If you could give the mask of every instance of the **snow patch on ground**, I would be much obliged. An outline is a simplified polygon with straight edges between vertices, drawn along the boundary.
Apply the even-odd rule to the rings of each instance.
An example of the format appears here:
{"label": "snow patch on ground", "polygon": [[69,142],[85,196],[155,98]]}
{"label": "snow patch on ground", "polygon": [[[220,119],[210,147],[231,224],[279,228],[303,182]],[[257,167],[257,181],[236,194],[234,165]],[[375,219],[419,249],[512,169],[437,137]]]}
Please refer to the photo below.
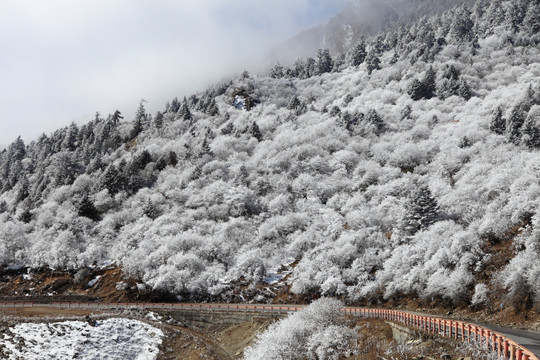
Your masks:
{"label": "snow patch on ground", "polygon": [[68,321],[53,323],[23,323],[12,326],[3,334],[0,340],[0,348],[4,348],[6,359],[24,359],[28,360],[49,359],[105,359],[110,360],[117,359],[152,360],[156,358],[159,351],[158,348],[161,343],[163,335],[162,331],[143,322],[129,319],[117,318],[96,321],[95,326],[83,321]]}
{"label": "snow patch on ground", "polygon": [[88,287],[93,287],[101,277],[101,275],[96,276],[95,278],[88,282]]}

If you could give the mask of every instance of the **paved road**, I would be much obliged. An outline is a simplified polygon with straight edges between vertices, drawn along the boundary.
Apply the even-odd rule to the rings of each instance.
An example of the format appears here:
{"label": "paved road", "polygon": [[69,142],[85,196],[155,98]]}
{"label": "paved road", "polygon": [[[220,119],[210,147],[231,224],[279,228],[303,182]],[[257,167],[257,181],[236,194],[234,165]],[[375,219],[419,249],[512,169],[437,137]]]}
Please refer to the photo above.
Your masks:
{"label": "paved road", "polygon": [[[497,332],[508,337],[529,350],[533,352],[536,356],[540,358],[540,332],[537,332],[524,330],[499,326],[487,323],[469,321],[469,323],[479,325]],[[421,315],[434,316],[429,314],[417,312],[408,312],[417,315]],[[441,318],[451,320],[456,320],[451,318],[443,316],[438,316]],[[461,335],[461,332],[458,333]]]}
{"label": "paved road", "polygon": [[510,338],[530,350],[538,357],[540,357],[540,333],[538,332],[528,331],[510,328],[497,326],[489,324],[478,323],[478,324],[491,329],[500,333]]}

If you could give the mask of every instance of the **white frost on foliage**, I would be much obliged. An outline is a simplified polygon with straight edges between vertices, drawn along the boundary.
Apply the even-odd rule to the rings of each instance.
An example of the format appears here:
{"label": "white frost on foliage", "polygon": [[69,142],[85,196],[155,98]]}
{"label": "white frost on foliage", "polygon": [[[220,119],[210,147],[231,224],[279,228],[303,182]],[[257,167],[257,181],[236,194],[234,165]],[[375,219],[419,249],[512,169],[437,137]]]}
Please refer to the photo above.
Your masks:
{"label": "white frost on foliage", "polygon": [[283,360],[306,359],[333,360],[342,359],[343,355],[354,351],[354,343],[358,335],[354,330],[343,325],[343,317],[339,311],[343,306],[342,302],[332,299],[324,298],[314,302],[309,306],[290,316],[273,324],[263,333],[258,336],[254,345],[246,349],[244,355],[244,360]]}
{"label": "white frost on foliage", "polygon": [[104,320],[97,320],[95,326],[79,321],[68,321],[53,323],[23,323],[12,326],[5,332],[0,340],[1,346],[5,348],[5,353],[9,354],[7,359],[23,359],[27,360],[54,359],[64,360],[71,359],[91,360],[95,359],[120,360],[128,359],[139,360],[151,360],[156,359],[163,336],[162,331],[145,323],[135,320],[119,318],[113,318]]}
{"label": "white frost on foliage", "polygon": [[487,285],[483,283],[480,283],[475,286],[475,290],[473,296],[471,300],[471,304],[474,305],[478,305],[483,304],[487,301],[489,292]]}

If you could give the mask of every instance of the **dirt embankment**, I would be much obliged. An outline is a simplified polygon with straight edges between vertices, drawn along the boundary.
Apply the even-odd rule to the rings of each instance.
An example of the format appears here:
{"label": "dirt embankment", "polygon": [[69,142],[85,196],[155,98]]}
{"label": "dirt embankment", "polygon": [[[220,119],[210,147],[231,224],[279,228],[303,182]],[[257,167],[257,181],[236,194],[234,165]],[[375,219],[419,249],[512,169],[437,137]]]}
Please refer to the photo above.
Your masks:
{"label": "dirt embankment", "polygon": [[[47,268],[35,269],[22,268],[16,270],[0,269],[0,301],[24,300],[41,302],[66,301],[135,302],[177,302],[176,297],[172,294],[153,290],[136,279],[125,275],[121,268],[112,266],[103,268],[87,268],[71,271],[60,271]],[[492,298],[485,306],[478,308],[467,306],[454,306],[436,298],[430,302],[423,302],[409,296],[405,296],[386,301],[367,302],[349,305],[378,307],[414,311],[450,317],[460,320],[470,320],[517,328],[540,331],[540,309],[533,307],[525,307],[520,303],[511,302],[501,298]],[[219,298],[188,299],[189,301],[238,303],[251,299],[262,299],[267,303],[296,304],[308,304],[313,300],[319,298],[318,294],[296,295],[290,293],[286,278],[275,284],[262,284],[252,286],[242,279],[231,285],[231,289]],[[499,251],[495,252],[486,266],[486,271],[491,271],[502,263],[508,260],[505,250],[509,247],[507,243],[501,243]],[[499,307],[503,302],[503,309]],[[296,264],[291,264],[291,269]]]}
{"label": "dirt embankment", "polygon": [[17,300],[28,300],[44,302],[59,301],[87,301],[120,302],[138,301],[151,302],[177,301],[172,294],[156,291],[151,289],[135,279],[125,275],[121,268],[111,266],[103,268],[85,268],[71,271],[67,270],[56,270],[48,268],[41,268],[37,269],[23,268],[11,270],[7,269],[0,270],[0,299],[4,301]]}

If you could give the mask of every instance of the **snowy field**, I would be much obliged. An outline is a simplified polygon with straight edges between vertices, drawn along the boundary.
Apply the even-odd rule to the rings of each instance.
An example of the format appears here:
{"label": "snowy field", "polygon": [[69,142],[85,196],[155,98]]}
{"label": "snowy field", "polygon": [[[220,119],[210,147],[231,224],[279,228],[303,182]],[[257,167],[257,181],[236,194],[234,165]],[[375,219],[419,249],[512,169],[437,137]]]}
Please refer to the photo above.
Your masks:
{"label": "snowy field", "polygon": [[52,323],[24,323],[15,325],[9,328],[4,332],[0,341],[1,357],[8,359],[40,360],[45,359],[117,359],[150,360],[156,358],[163,334],[162,331],[147,324],[136,320],[117,318],[96,321],[95,325],[80,321],[68,321]]}

